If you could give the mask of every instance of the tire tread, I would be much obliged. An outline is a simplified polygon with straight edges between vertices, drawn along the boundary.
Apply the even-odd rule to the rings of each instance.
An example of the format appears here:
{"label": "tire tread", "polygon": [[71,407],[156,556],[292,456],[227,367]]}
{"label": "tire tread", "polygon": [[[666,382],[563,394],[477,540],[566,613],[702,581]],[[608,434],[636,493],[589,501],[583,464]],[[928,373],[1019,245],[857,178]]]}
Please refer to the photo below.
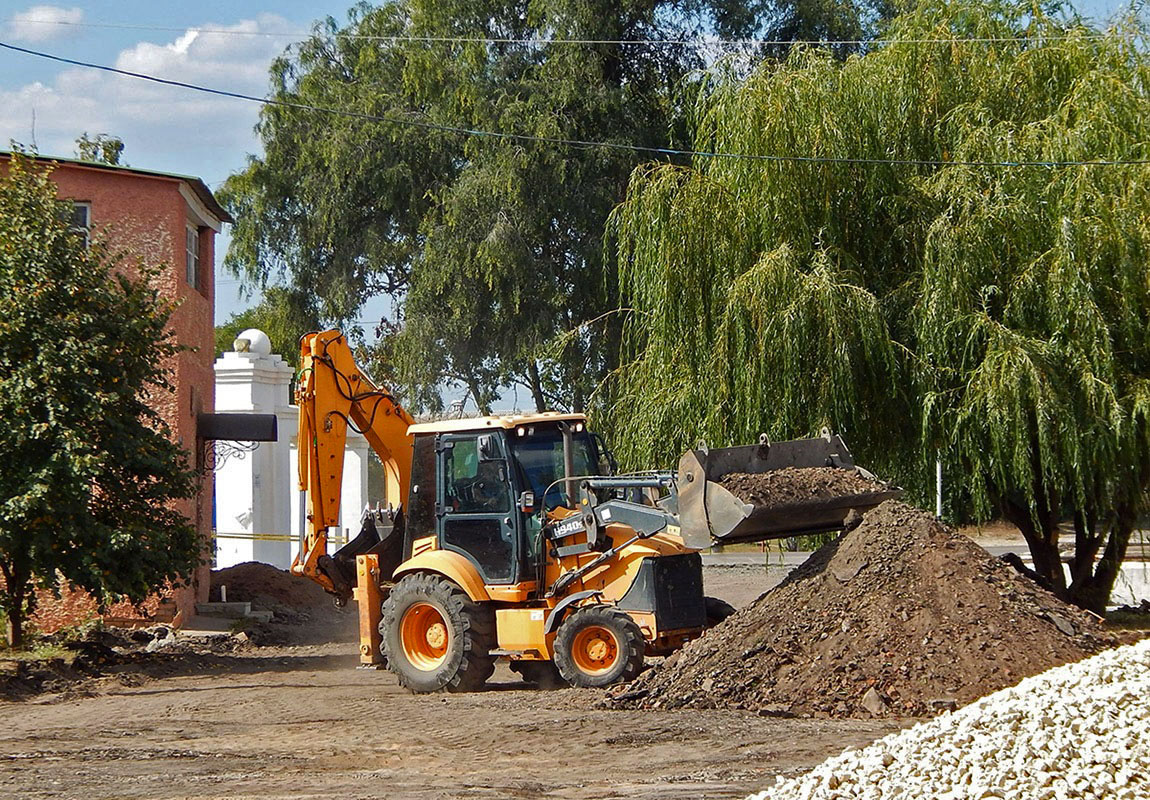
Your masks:
{"label": "tire tread", "polygon": [[[593,605],[577,609],[567,617],[560,626],[555,642],[554,663],[563,679],[573,686],[583,688],[600,688],[617,683],[624,683],[633,680],[643,670],[646,641],[637,623],[626,613],[613,606],[605,605]],[[600,676],[591,676],[582,672],[575,663],[569,651],[571,641],[580,628],[592,624],[614,628],[620,637],[623,650],[622,667],[617,673]]]}
{"label": "tire tread", "polygon": [[[495,643],[494,613],[491,608],[471,600],[463,590],[445,578],[429,573],[414,573],[403,577],[393,586],[387,600],[383,601],[380,626],[381,650],[390,671],[396,674],[401,685],[415,693],[424,693],[436,691],[467,692],[480,690],[494,672],[494,658],[489,654]],[[447,664],[430,679],[425,675],[411,673],[405,670],[406,658],[400,653],[391,653],[393,635],[397,645],[399,623],[408,602],[428,600],[442,607],[455,636],[462,642],[458,659],[450,657]]]}

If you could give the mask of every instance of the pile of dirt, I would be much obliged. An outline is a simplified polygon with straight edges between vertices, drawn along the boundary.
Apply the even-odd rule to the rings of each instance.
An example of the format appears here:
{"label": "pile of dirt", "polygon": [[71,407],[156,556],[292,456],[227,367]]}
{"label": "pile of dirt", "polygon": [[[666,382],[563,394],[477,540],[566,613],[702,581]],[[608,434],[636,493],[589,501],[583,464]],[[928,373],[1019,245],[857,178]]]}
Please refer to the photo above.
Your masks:
{"label": "pile of dirt", "polygon": [[160,676],[217,664],[222,657],[249,649],[249,639],[245,634],[189,638],[181,637],[169,626],[162,624],[140,629],[92,628],[77,636],[63,631],[43,638],[42,645],[60,645],[65,655],[43,658],[21,657],[0,658],[0,700],[22,700],[41,694],[83,694],[111,680],[122,685],[134,685],[145,677]]}
{"label": "pile of dirt", "polygon": [[864,476],[855,470],[830,467],[814,468],[796,468],[792,467],[760,473],[728,473],[719,480],[720,485],[742,500],[763,507],[776,507],[811,504],[846,496],[859,495],[883,490],[887,488],[884,484]]}
{"label": "pile of dirt", "polygon": [[209,599],[216,602],[221,599],[221,586],[226,586],[227,602],[251,602],[254,609],[271,611],[290,618],[301,615],[325,614],[333,604],[333,599],[314,581],[293,575],[288,571],[261,562],[245,562],[230,567],[212,572]]}
{"label": "pile of dirt", "polygon": [[221,600],[221,586],[226,587],[227,602],[251,602],[253,610],[272,612],[271,624],[249,625],[245,628],[257,645],[283,645],[316,644],[329,641],[346,641],[354,638],[358,624],[354,602],[345,608],[337,608],[332,597],[313,581],[267,564],[258,562],[246,562],[212,572],[209,598],[213,601]]}
{"label": "pile of dirt", "polygon": [[1063,603],[928,514],[893,500],[868,512],[859,526],[817,551],[778,586],[632,683],[617,695],[613,703],[652,708],[741,708],[768,715],[863,716],[923,716],[958,706],[1060,664],[1078,660],[1115,643],[1092,615]]}

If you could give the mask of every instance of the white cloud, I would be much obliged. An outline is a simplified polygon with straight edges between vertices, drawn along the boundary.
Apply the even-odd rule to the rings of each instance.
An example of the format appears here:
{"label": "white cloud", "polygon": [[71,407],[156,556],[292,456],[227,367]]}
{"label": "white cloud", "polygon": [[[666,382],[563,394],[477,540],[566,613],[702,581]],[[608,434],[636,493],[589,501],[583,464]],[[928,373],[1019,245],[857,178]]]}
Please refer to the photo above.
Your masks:
{"label": "white cloud", "polygon": [[[37,82],[6,90],[0,85],[0,150],[12,139],[31,144],[30,119],[34,108],[36,120],[36,143],[41,153],[70,156],[79,133],[107,133],[121,137],[126,143],[125,158],[134,166],[197,174],[214,182],[242,163],[243,154],[259,149],[252,129],[258,117],[259,105],[85,68],[67,68],[49,82]],[[266,14],[228,26],[206,23],[203,28],[233,32],[226,34],[189,30],[168,43],[141,42],[119,53],[112,64],[117,68],[172,80],[263,97],[268,87],[268,67],[292,39],[242,34],[299,30],[277,15]]]}
{"label": "white cloud", "polygon": [[13,38],[29,42],[41,42],[73,36],[76,32],[75,25],[82,22],[84,13],[80,7],[66,8],[48,5],[37,5],[15,14],[8,20],[7,31]]}

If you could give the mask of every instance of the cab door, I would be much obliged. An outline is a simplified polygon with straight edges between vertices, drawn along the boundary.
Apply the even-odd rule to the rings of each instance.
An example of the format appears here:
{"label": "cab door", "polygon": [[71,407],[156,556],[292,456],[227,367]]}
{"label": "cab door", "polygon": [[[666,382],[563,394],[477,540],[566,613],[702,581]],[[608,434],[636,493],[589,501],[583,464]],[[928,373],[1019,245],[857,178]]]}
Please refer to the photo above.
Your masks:
{"label": "cab door", "polygon": [[487,584],[509,584],[518,581],[520,550],[517,520],[506,449],[502,436],[496,433],[441,434],[437,442],[437,523],[440,548],[460,553],[473,562]]}

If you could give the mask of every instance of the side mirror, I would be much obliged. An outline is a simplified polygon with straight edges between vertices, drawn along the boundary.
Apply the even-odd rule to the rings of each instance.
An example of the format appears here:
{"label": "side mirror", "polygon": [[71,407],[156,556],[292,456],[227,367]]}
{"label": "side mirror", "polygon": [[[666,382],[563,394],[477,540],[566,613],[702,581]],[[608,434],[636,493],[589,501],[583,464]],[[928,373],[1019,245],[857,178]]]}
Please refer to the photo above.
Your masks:
{"label": "side mirror", "polygon": [[496,435],[497,434],[484,434],[478,437],[478,457],[479,461],[487,461],[500,460],[501,456]]}
{"label": "side mirror", "polygon": [[527,513],[532,513],[535,509],[535,496],[533,492],[529,491],[525,491],[521,493],[517,503],[520,511]]}

